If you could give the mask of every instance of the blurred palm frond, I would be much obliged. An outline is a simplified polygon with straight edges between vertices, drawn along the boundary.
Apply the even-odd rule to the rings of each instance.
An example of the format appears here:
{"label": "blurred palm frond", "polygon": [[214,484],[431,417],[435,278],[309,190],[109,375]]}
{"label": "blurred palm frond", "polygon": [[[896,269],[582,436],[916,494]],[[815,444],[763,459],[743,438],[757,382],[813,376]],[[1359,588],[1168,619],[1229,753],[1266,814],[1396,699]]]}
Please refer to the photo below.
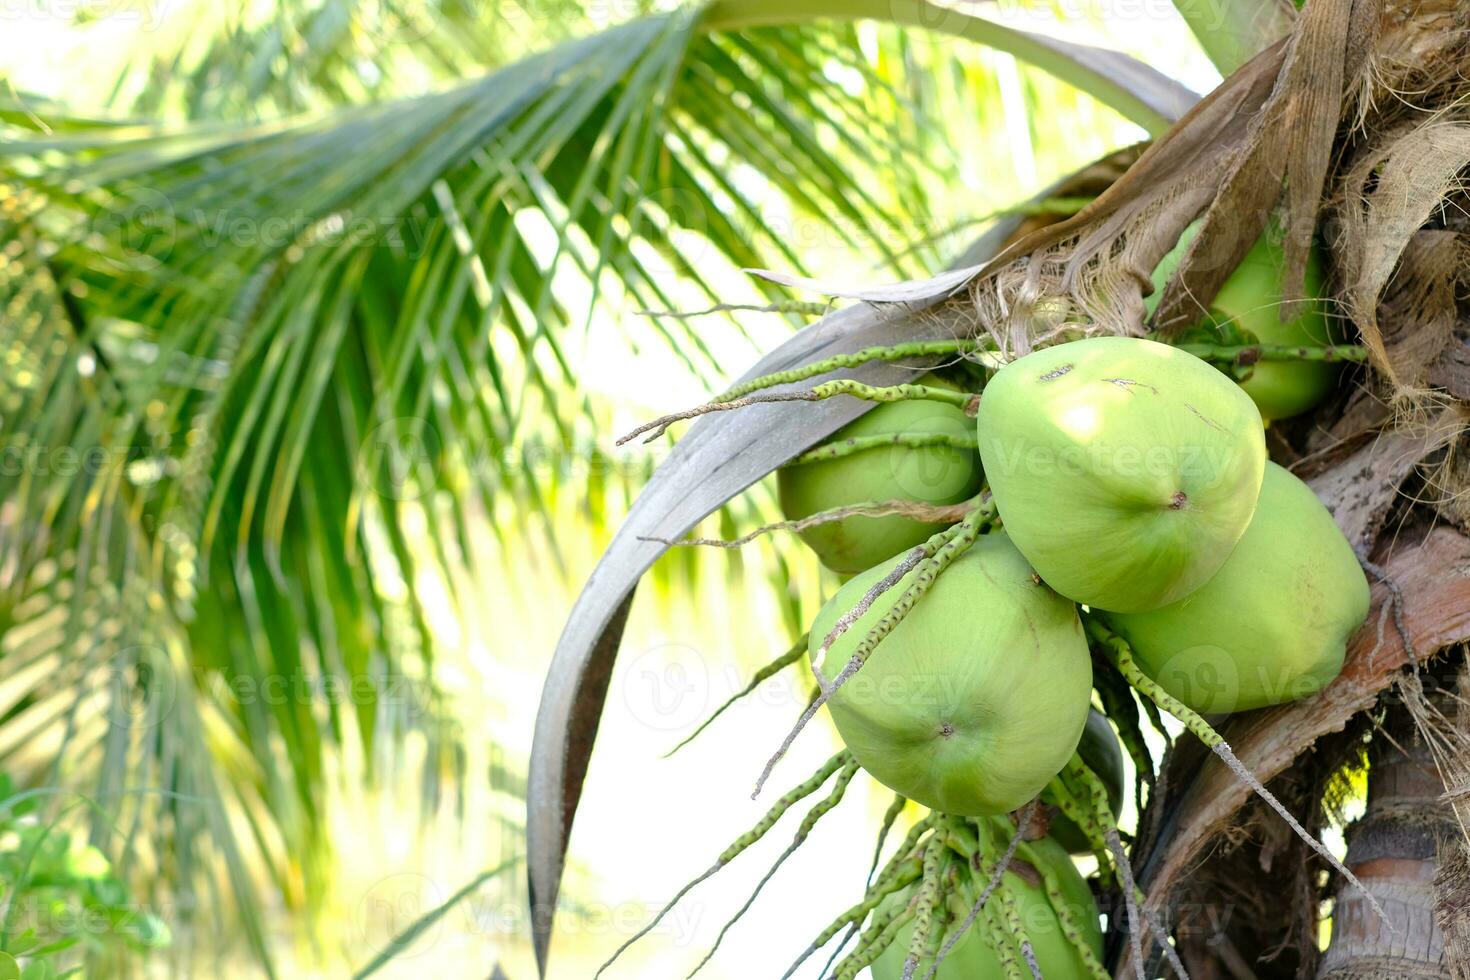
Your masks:
{"label": "blurred palm frond", "polygon": [[[702,30],[697,10],[649,15],[515,61],[519,42],[484,30],[469,6],[443,2],[429,32],[409,45],[366,42],[357,4],[324,4],[290,27],[257,23],[175,53],[176,72],[149,58],[119,83],[119,100],[150,116],[200,118],[188,126],[87,118],[29,98],[0,104],[0,347],[8,365],[0,380],[0,659],[0,767],[78,786],[116,804],[124,838],[98,825],[93,836],[123,871],[143,873],[171,903],[232,911],[257,956],[267,959],[262,890],[306,909],[319,904],[328,854],[321,793],[335,748],[355,743],[371,763],[377,746],[412,733],[427,740],[426,801],[459,778],[454,749],[465,737],[434,680],[435,623],[427,581],[457,604],[488,560],[474,529],[490,524],[505,540],[496,557],[511,565],[535,528],[550,555],[569,505],[593,532],[634,492],[649,463],[614,459],[598,447],[614,416],[600,384],[662,402],[678,376],[722,380],[760,343],[733,319],[647,318],[627,322],[612,343],[589,328],[631,310],[790,300],[779,287],[739,277],[740,267],[782,265],[803,272],[810,253],[856,255],[888,277],[920,275],[959,250],[945,230],[965,225],[945,196],[974,182],[937,134],[941,117],[996,118],[1002,98],[992,78],[901,31],[849,25],[771,27],[717,35]],[[381,102],[391,64],[367,68],[354,53],[362,42],[414,59],[432,81],[503,62],[484,76]],[[1102,148],[1077,140],[1058,144],[1057,170]],[[546,457],[582,463],[570,506],[564,468],[537,463]]]}

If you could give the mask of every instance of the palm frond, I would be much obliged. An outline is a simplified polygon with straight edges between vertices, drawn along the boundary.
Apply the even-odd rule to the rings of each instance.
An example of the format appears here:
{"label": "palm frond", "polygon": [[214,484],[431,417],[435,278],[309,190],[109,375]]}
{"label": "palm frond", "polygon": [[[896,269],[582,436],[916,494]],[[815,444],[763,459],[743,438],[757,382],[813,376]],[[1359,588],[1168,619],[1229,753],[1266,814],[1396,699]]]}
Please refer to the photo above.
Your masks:
{"label": "palm frond", "polygon": [[[710,32],[700,10],[647,16],[424,95],[245,126],[103,124],[30,102],[4,106],[0,194],[0,346],[12,360],[0,383],[0,429],[17,465],[0,468],[0,645],[11,680],[1,692],[0,762],[78,783],[169,787],[171,796],[127,798],[129,819],[160,832],[130,839],[129,854],[161,888],[192,895],[222,865],[230,901],[199,899],[207,907],[257,908],[262,889],[308,908],[319,902],[325,853],[321,785],[335,746],[421,735],[436,747],[462,739],[432,684],[435,626],[418,584],[427,576],[451,583],[482,561],[471,530],[490,520],[523,541],[535,515],[550,550],[561,488],[529,462],[542,446],[562,458],[588,456],[611,411],[583,375],[594,369],[592,322],[625,311],[789,299],[779,287],[738,277],[739,268],[857,255],[889,276],[916,276],[958,249],[932,231],[955,220],[937,188],[963,186],[951,153],[935,141],[933,111],[991,97],[933,82],[907,35],[846,24]],[[194,60],[190,114],[246,118],[374,96],[373,86],[347,89],[348,48],[324,44],[320,61],[282,66],[282,41],[262,26],[238,49],[227,31]],[[627,324],[627,361],[652,400],[679,375],[720,378],[754,346],[736,322],[654,318]],[[170,116],[173,83],[144,89],[134,103]],[[318,95],[292,102],[287,70],[309,72]],[[207,96],[209,75],[222,66],[240,84]],[[246,917],[247,939],[264,958],[264,928]],[[424,695],[406,703],[391,694],[407,676]],[[625,499],[641,478],[620,467],[620,492]],[[809,249],[799,230],[816,231],[825,248]],[[521,504],[506,528],[506,499]]]}
{"label": "palm frond", "polygon": [[1288,34],[1301,0],[1233,0],[1229,3],[1203,5],[1190,0],[1175,0],[1175,7],[1213,64],[1225,75],[1233,72],[1271,45]]}
{"label": "palm frond", "polygon": [[[457,0],[277,0],[269,4],[189,5],[144,8],[129,19],[139,41],[119,59],[116,79],[100,101],[113,111],[154,119],[243,120],[270,119],[430,91],[474,73],[510,64],[526,54],[570,39],[588,28],[590,8],[579,0],[507,0],[488,4]],[[119,25],[102,18],[76,17],[71,35],[83,45],[116,38]],[[652,13],[653,4],[634,3],[629,13]]]}

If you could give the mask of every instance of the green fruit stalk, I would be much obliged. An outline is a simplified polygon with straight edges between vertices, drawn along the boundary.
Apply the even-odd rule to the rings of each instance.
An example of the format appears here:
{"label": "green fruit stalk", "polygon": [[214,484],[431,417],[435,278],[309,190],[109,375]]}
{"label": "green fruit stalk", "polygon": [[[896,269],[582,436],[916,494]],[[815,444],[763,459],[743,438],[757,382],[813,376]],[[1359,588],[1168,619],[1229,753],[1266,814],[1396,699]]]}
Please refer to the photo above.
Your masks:
{"label": "green fruit stalk", "polygon": [[[902,621],[876,647],[866,665],[834,693],[827,706],[842,738],[862,768],[894,791],[931,808],[958,815],[976,816],[1006,813],[1032,800],[1072,756],[1088,716],[1091,688],[1089,648],[1074,605],[1043,584],[1003,532],[982,536],[944,571]],[[911,573],[879,598],[833,645],[817,669],[829,681],[840,672],[863,637],[887,612],[916,573]],[[819,613],[811,631],[810,651],[814,657],[834,624],[898,563],[894,560],[860,574],[844,585]]]}
{"label": "green fruit stalk", "polygon": [[[939,445],[915,447],[891,444],[836,458],[785,466],[777,474],[780,506],[787,520],[796,520],[822,511],[865,502],[904,499],[939,505],[958,503],[976,494],[981,484],[980,460],[972,450]],[[943,526],[894,515],[878,518],[855,516],[805,529],[799,535],[825,566],[841,574],[855,574],[924,541]],[[970,437],[974,423],[959,407],[932,401],[912,400],[880,404],[839,431],[824,445],[839,445],[848,439],[902,434]]]}
{"label": "green fruit stalk", "polygon": [[[1003,886],[1016,899],[1025,935],[1031,944],[1045,980],[1083,980],[1091,975],[1070,943],[1039,879],[1048,871],[1056,876],[1072,918],[1082,926],[1084,940],[1100,960],[1103,951],[1098,912],[1090,890],[1064,849],[1051,839],[1030,842],[1029,849],[1041,868],[1017,857],[1003,877]],[[939,966],[935,980],[1003,980],[1007,975],[994,945],[996,938],[983,928],[983,915],[961,938]],[[892,943],[872,965],[873,980],[900,980],[913,929],[910,925],[898,933]],[[963,921],[984,883],[969,879],[949,900],[946,910],[953,930]],[[990,899],[999,904],[999,894]]]}
{"label": "green fruit stalk", "polygon": [[1249,523],[1256,504],[1266,458],[1261,416],[1246,393],[1206,362],[1170,346],[1136,338],[1101,337],[1057,345],[1020,358],[1000,370],[985,387],[977,419],[980,456],[1002,521],[1012,540],[1047,583],[1064,596],[1096,608],[1138,613],[1177,601],[1205,583],[1222,566]]}
{"label": "green fruit stalk", "polygon": [[1104,621],[1130,644],[1139,667],[1184,705],[1203,713],[1238,711],[1286,702],[1316,693],[1340,672],[1348,639],[1363,624],[1369,609],[1369,586],[1355,554],[1324,506],[1303,482],[1275,463],[1268,465],[1255,516],[1237,548],[1216,576],[1184,600],[1151,612],[1134,615],[1104,614]]}
{"label": "green fruit stalk", "polygon": [[[1274,226],[1257,241],[1218,292],[1208,312],[1208,319],[1183,339],[1205,339],[1220,343],[1225,334],[1243,334],[1245,343],[1293,346],[1327,346],[1334,342],[1323,300],[1324,288],[1320,256],[1315,249],[1308,252],[1304,285],[1305,299],[1297,306],[1297,315],[1284,323],[1279,315],[1282,301],[1284,256]],[[1241,386],[1257,405],[1265,421],[1295,416],[1316,406],[1335,386],[1339,365],[1320,361],[1263,361],[1256,364]],[[1144,302],[1150,316],[1158,305],[1162,288],[1173,273],[1199,229],[1198,221],[1186,229],[1175,248],[1163,258],[1152,276],[1155,291]]]}
{"label": "green fruit stalk", "polygon": [[[1123,752],[1118,739],[1105,715],[1093,708],[1089,714],[1077,751],[1090,770],[1101,779],[1106,787],[1110,811],[1117,815],[1122,802],[1125,786],[1125,773]],[[1086,836],[1073,820],[1058,812],[1051,821],[1049,835],[1069,852],[1075,854],[1092,854],[1092,848]]]}

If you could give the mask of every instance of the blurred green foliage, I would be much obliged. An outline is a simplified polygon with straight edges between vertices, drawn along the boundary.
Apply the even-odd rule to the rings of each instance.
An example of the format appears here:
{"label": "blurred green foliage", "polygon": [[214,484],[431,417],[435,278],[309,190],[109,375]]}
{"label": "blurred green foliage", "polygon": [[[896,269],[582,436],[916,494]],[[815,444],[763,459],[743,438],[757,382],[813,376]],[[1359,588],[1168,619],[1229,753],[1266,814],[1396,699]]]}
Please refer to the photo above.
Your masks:
{"label": "blurred green foliage", "polygon": [[166,923],[137,900],[98,847],[75,839],[44,811],[57,800],[52,794],[17,792],[11,776],[0,772],[0,910],[0,948],[10,959],[0,959],[0,978],[11,968],[18,980],[49,980],[82,974],[86,963],[101,971],[127,953],[144,953],[168,946],[171,936]]}

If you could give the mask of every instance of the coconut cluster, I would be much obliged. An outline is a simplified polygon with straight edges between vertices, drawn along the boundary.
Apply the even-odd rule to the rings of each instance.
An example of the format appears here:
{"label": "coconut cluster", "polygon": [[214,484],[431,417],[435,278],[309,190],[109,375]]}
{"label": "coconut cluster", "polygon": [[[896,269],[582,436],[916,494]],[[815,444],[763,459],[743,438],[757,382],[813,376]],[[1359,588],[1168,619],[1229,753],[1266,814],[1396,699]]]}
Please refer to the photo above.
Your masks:
{"label": "coconut cluster", "polygon": [[[1135,889],[1117,818],[1131,757],[1140,801],[1155,772],[1137,710],[1169,712],[1282,817],[1346,882],[1361,887],[1351,870],[1306,831],[1239,758],[1204,716],[1260,708],[1314,695],[1340,673],[1349,639],[1367,617],[1370,592],[1358,557],[1312,489],[1267,457],[1266,425],[1312,407],[1335,386],[1337,360],[1366,358],[1368,349],[1336,346],[1315,299],[1282,317],[1282,257],[1269,232],[1222,287],[1202,321],[1168,344],[1141,337],[1053,332],[1047,345],[1016,358],[993,336],[911,341],[853,351],[741,381],[704,405],[645,423],[621,439],[659,436],[677,421],[758,404],[854,397],[875,403],[864,415],[777,472],[785,520],[733,541],[687,541],[733,547],[770,530],[794,530],[844,583],[817,615],[804,641],[762,670],[755,683],[806,654],[819,689],[755,782],[756,796],[803,728],[825,707],[845,747],[724,852],[708,877],[771,829],[791,807],[833,779],[828,796],[813,805],[777,866],[804,840],[861,768],[894,792],[877,848],[911,802],[928,808],[884,866],[875,858],[863,900],[828,926],[792,969],[842,932],[862,935],[835,975],[911,976],[925,962],[940,980],[1040,974],[1058,978],[1102,975],[1097,908],[1070,855],[1092,853],[1102,886],[1122,893],[1133,930]],[[798,390],[789,386],[875,362],[904,363],[939,356],[950,363],[910,382],[883,387],[841,376]],[[1156,274],[1164,279],[1190,241],[1188,234]],[[1307,262],[1307,285],[1316,287],[1317,265]]]}
{"label": "coconut cluster", "polygon": [[[1043,838],[1029,843],[1026,856],[1013,858],[1000,883],[1025,929],[1025,934],[1041,976],[1062,978],[1090,976],[1078,945],[1078,940],[1100,960],[1104,951],[1098,910],[1089,886],[1074,865],[1068,852],[1051,839]],[[1008,975],[999,945],[992,938],[998,930],[972,929],[960,935],[939,969],[939,976],[977,980]],[[897,931],[892,942],[872,965],[873,980],[899,980],[904,974],[904,964],[915,927],[911,924]],[[985,882],[964,876],[959,887],[945,896],[943,912],[950,921],[963,921]],[[879,916],[909,900],[903,893],[890,897],[879,910]],[[1077,924],[1078,937],[1067,937],[1063,917]],[[994,834],[993,825],[984,822],[977,825],[978,835]],[[1043,885],[1047,877],[1061,900],[1055,903]],[[1011,959],[1025,962],[1018,949],[1010,949]]]}
{"label": "coconut cluster", "polygon": [[[1368,614],[1368,585],[1352,549],[1310,487],[1267,459],[1261,399],[1282,412],[1320,395],[1320,377],[1287,375],[1253,391],[1184,349],[1139,338],[1103,337],[1058,344],[1014,360],[988,378],[973,422],[975,450],[943,446],[894,447],[791,468],[781,474],[782,498],[794,517],[883,495],[948,504],[986,487],[997,516],[975,542],[929,582],[917,582],[923,568],[903,566],[905,551],[933,535],[936,525],[901,517],[853,517],[806,538],[823,561],[848,579],[812,624],[809,652],[838,732],[861,767],[896,792],[943,813],[980,817],[1009,813],[1038,796],[1075,754],[1088,730],[1088,768],[1105,775],[1112,807],[1122,795],[1121,752],[1106,720],[1092,712],[1092,662],[1084,619],[1094,619],[1128,644],[1138,665],[1157,684],[1195,712],[1220,713],[1262,707],[1314,694],[1338,674],[1348,639]],[[964,413],[951,405],[919,401],[881,405],[835,437],[953,427]],[[1067,849],[1088,850],[1082,835],[1061,819],[1054,833]],[[910,608],[897,608],[914,583],[924,588]],[[887,589],[875,588],[904,567],[909,569]],[[877,633],[883,636],[866,655],[860,645]],[[838,677],[857,656],[862,670]],[[1315,393],[1283,393],[1295,382]]]}
{"label": "coconut cluster", "polygon": [[[770,530],[795,530],[842,583],[799,644],[762,670],[754,684],[807,654],[819,688],[756,782],[756,796],[803,728],[825,708],[845,745],[812,776],[789,791],[686,892],[764,836],[793,806],[833,780],[756,892],[840,799],[859,768],[893,791],[863,899],[827,926],[791,970],[842,933],[833,961],[854,935],[859,943],[837,963],[835,976],[909,977],[924,963],[939,980],[1032,974],[1066,978],[1103,975],[1097,908],[1071,854],[1095,855],[1099,884],[1123,896],[1130,928],[1138,936],[1134,883],[1118,818],[1131,757],[1138,805],[1157,789],[1138,711],[1170,713],[1284,819],[1315,853],[1355,888],[1362,883],[1278,802],[1204,716],[1277,705],[1317,693],[1341,671],[1349,639],[1367,617],[1370,592],[1358,557],[1312,489],[1267,457],[1266,425],[1315,406],[1336,384],[1336,361],[1365,359],[1368,349],[1336,345],[1317,300],[1280,315],[1282,257],[1269,232],[1218,292],[1203,320],[1168,344],[1141,337],[1053,332],[1046,346],[1014,358],[994,335],[905,342],[853,351],[741,381],[704,405],[648,422],[622,438],[657,437],[676,421],[764,403],[855,397],[875,403],[870,411],[777,472],[784,520],[732,541],[686,541],[732,547]],[[885,388],[842,376],[798,390],[789,386],[875,362],[904,363],[939,357],[949,365]],[[882,844],[911,802],[926,807],[885,865]],[[1188,234],[1156,274],[1163,280],[1190,241]],[[1314,259],[1305,269],[1309,290],[1318,283]]]}

